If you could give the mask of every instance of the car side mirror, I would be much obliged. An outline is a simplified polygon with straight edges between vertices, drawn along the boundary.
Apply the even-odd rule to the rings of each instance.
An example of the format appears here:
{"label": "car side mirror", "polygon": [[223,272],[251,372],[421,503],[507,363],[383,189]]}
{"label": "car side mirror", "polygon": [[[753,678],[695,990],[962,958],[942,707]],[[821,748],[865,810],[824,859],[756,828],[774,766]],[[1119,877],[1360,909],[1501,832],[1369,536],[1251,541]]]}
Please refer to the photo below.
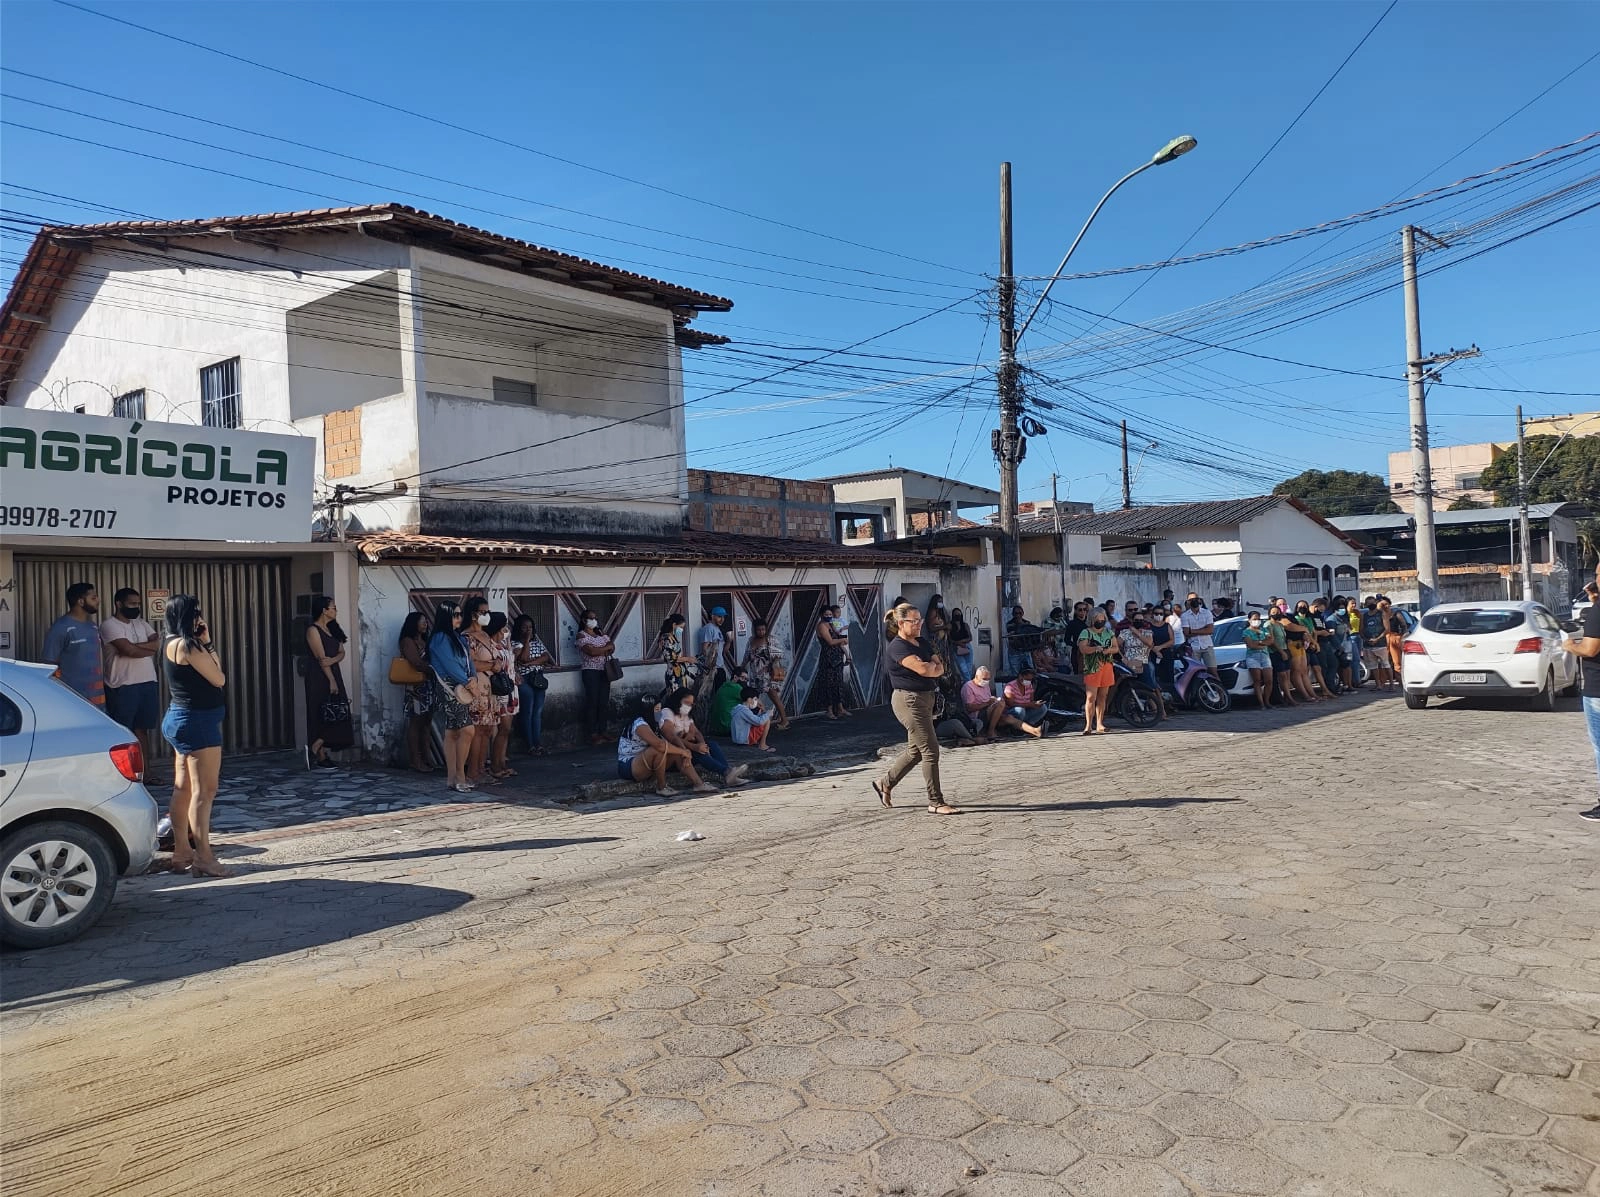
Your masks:
{"label": "car side mirror", "polygon": [[1576,620],[1567,620],[1561,622],[1561,629],[1565,632],[1571,633],[1580,631],[1581,626]]}

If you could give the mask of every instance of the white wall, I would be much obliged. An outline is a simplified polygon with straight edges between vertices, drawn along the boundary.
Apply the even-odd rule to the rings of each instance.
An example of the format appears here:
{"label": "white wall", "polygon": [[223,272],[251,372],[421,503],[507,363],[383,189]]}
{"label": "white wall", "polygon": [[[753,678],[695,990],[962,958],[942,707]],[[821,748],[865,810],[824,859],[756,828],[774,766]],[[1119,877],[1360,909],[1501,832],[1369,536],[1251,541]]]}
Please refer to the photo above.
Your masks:
{"label": "white wall", "polygon": [[1317,568],[1320,578],[1324,567],[1336,571],[1340,566],[1359,567],[1359,552],[1314,520],[1285,503],[1247,522],[1239,530],[1244,551],[1240,571],[1240,584],[1247,602],[1264,603],[1270,595],[1287,595],[1287,569],[1305,563]]}
{"label": "white wall", "polygon": [[298,420],[353,408],[368,402],[403,393],[397,273],[390,270],[368,281],[293,309],[286,313],[289,393],[292,418]]}

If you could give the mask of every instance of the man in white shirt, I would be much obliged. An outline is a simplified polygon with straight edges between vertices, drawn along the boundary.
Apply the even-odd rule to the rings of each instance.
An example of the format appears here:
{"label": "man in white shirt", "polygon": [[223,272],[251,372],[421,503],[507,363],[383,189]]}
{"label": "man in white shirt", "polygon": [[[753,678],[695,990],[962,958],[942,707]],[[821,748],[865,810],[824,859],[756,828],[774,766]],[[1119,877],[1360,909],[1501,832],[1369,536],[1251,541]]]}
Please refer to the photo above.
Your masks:
{"label": "man in white shirt", "polygon": [[137,590],[125,587],[116,592],[113,602],[114,616],[103,618],[98,627],[104,653],[105,703],[107,714],[134,733],[148,762],[152,759],[155,730],[160,726],[161,714],[155,657],[159,649],[159,638],[153,626],[142,617],[142,598]]}
{"label": "man in white shirt", "polygon": [[1213,643],[1214,617],[1198,595],[1192,592],[1188,596],[1180,620],[1185,639],[1195,654],[1203,659],[1209,671],[1216,673],[1216,661]]}
{"label": "man in white shirt", "polygon": [[[1180,611],[1175,607],[1169,607],[1164,612],[1164,618],[1172,633],[1172,647],[1174,648],[1184,645],[1185,639]],[[1168,605],[1164,603],[1164,608]]]}

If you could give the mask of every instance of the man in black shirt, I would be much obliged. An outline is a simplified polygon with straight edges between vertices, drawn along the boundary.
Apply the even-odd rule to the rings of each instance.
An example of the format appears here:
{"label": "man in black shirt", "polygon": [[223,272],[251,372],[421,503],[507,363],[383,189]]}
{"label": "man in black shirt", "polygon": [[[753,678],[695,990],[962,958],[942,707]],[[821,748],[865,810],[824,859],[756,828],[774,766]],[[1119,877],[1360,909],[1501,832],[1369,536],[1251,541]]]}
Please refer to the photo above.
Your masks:
{"label": "man in black shirt", "polygon": [[1087,603],[1080,601],[1074,605],[1072,617],[1066,624],[1063,635],[1067,647],[1071,655],[1071,673],[1082,674],[1081,657],[1078,648],[1078,639],[1087,627]]}
{"label": "man in black shirt", "polygon": [[[1563,641],[1563,648],[1580,658],[1582,693],[1582,704],[1591,745],[1600,761],[1600,603],[1592,602],[1582,613],[1582,637]],[[1579,812],[1580,817],[1592,821],[1600,822],[1600,804]],[[1597,565],[1595,583],[1600,587],[1600,565]]]}

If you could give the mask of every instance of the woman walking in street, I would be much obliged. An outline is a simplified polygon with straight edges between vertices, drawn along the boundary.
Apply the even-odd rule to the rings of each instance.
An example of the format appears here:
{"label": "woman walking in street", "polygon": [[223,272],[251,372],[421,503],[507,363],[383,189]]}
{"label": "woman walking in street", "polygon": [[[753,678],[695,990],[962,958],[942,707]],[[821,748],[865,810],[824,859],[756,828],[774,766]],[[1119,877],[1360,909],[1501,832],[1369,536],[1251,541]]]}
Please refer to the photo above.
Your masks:
{"label": "woman walking in street", "polygon": [[407,615],[398,638],[398,650],[405,661],[422,676],[423,680],[406,686],[404,692],[405,740],[409,768],[420,773],[432,773],[430,733],[434,685],[428,663],[427,648],[432,626],[427,614],[414,611]]}
{"label": "woman walking in street", "polygon": [[837,606],[824,607],[816,627],[816,635],[820,645],[819,664],[814,691],[824,706],[826,716],[832,720],[848,715],[844,674],[845,670],[847,639],[839,633],[834,622],[838,614]]}
{"label": "woman walking in street", "polygon": [[610,680],[607,670],[607,661],[613,655],[615,646],[611,638],[601,631],[597,611],[586,609],[580,614],[580,625],[576,638],[576,644],[582,657],[580,674],[583,690],[582,700],[583,730],[590,744],[604,743],[609,704]]}
{"label": "woman walking in street", "polygon": [[1083,665],[1083,678],[1086,696],[1084,736],[1106,734],[1105,713],[1110,693],[1116,681],[1113,663],[1115,650],[1113,634],[1108,625],[1108,616],[1103,608],[1093,608],[1090,612],[1090,624],[1079,637],[1079,650]]}
{"label": "woman walking in street", "polygon": [[[306,673],[306,723],[308,744],[305,753],[306,768],[335,767],[328,750],[348,748],[353,740],[348,699],[340,666],[345,657],[345,644],[348,638],[337,622],[337,606],[330,596],[318,596],[313,599],[311,609],[312,622],[306,631],[307,649],[312,662]],[[336,717],[342,704],[343,719]]]}
{"label": "woman walking in street", "polygon": [[457,603],[446,599],[437,605],[432,621],[433,628],[428,647],[428,662],[433,672],[434,708],[440,713],[444,727],[442,737],[448,788],[456,792],[470,792],[474,787],[466,778],[466,762],[473,738],[472,696],[471,689],[475,677],[466,643],[461,633],[462,611]]}
{"label": "woman walking in street", "polygon": [[893,688],[891,707],[896,717],[907,732],[907,744],[880,781],[871,786],[884,807],[892,806],[892,790],[920,762],[930,813],[941,815],[956,814],[957,808],[944,801],[939,776],[939,746],[933,719],[936,692],[946,667],[922,633],[922,615],[908,602],[891,607],[885,618],[886,631],[890,633],[888,674]]}
{"label": "woman walking in street", "polygon": [[544,756],[548,753],[542,746],[542,714],[549,682],[543,670],[554,663],[553,656],[539,635],[534,621],[529,614],[520,614],[513,624],[512,639],[517,675],[519,707],[515,725],[523,738],[528,755]]}
{"label": "woman walking in street", "polygon": [[782,661],[782,650],[770,644],[769,624],[763,620],[753,625],[744,663],[749,679],[749,684],[759,689],[772,704],[778,719],[777,730],[788,730],[789,721],[782,699],[784,668]]}
{"label": "woman walking in street", "polygon": [[197,599],[186,594],[170,597],[166,607],[167,640],[162,650],[163,671],[171,701],[160,730],[174,752],[174,789],[169,812],[175,844],[169,870],[190,873],[198,877],[225,877],[229,875],[217,859],[210,841],[210,816],[220,777],[226,677]]}

